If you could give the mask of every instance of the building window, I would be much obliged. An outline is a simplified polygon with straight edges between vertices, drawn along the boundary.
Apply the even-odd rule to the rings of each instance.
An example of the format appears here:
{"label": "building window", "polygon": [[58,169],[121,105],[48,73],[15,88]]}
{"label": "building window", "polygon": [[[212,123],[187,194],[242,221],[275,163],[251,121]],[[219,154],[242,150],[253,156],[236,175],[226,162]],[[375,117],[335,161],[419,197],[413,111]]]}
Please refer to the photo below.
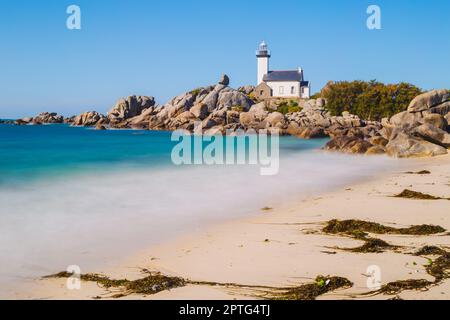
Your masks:
{"label": "building window", "polygon": [[293,85],[291,88],[291,94],[295,94],[295,88]]}
{"label": "building window", "polygon": [[285,87],[281,86],[279,88],[279,94],[284,94],[284,88]]}

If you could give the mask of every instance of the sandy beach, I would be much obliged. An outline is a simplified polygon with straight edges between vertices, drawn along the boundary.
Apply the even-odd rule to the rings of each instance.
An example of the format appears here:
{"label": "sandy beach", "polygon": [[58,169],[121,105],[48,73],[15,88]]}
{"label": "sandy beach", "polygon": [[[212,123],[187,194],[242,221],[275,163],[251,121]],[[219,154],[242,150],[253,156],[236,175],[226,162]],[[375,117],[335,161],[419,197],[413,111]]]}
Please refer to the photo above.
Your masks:
{"label": "sandy beach", "polygon": [[[138,279],[143,277],[141,272],[142,268],[195,281],[278,287],[294,286],[313,281],[319,275],[325,275],[345,277],[355,284],[351,288],[338,290],[322,295],[317,299],[390,299],[394,297],[405,299],[450,299],[450,280],[445,280],[424,290],[407,290],[394,295],[363,295],[374,290],[367,287],[367,271],[370,266],[379,266],[381,285],[394,281],[412,279],[435,280],[425,271],[429,258],[410,254],[428,244],[446,249],[450,247],[449,235],[444,233],[427,236],[378,234],[373,236],[400,248],[397,250],[386,250],[381,253],[356,253],[341,249],[361,246],[362,241],[340,235],[325,234],[321,231],[325,222],[335,219],[357,219],[399,228],[422,224],[438,225],[450,231],[450,202],[446,200],[421,200],[392,197],[407,189],[444,198],[450,197],[450,155],[433,158],[407,160],[407,170],[387,172],[362,183],[350,185],[335,191],[304,199],[295,199],[278,207],[264,209],[248,218],[218,224],[149,248],[126,259],[118,265],[107,270],[87,270],[116,279]],[[82,282],[81,290],[67,290],[66,279],[37,279],[28,284],[25,290],[19,290],[14,298],[29,299],[73,299],[112,298],[112,292],[92,282]],[[189,284],[183,287],[161,292],[154,295],[127,295],[121,299],[253,299],[258,297],[248,290],[232,287]],[[410,174],[423,170],[428,170],[431,174]]]}

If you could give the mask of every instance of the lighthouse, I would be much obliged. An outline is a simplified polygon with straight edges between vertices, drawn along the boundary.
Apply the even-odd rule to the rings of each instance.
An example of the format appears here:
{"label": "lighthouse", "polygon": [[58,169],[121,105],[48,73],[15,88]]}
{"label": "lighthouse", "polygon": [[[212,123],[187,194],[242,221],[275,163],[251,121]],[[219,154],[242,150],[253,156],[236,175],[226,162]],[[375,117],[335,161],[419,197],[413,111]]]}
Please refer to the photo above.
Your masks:
{"label": "lighthouse", "polygon": [[294,70],[283,70],[279,71],[273,70],[269,70],[269,61],[271,54],[266,43],[263,40],[260,44],[256,52],[257,62],[257,84],[255,90],[255,95],[259,100],[275,98],[294,98],[309,99],[311,90],[310,82],[304,80],[304,72],[302,68],[298,68]]}
{"label": "lighthouse", "polygon": [[257,85],[258,85],[262,83],[265,75],[268,74],[269,70],[269,64],[270,52],[267,45],[264,41],[262,41],[257,51],[256,50],[257,62]]}

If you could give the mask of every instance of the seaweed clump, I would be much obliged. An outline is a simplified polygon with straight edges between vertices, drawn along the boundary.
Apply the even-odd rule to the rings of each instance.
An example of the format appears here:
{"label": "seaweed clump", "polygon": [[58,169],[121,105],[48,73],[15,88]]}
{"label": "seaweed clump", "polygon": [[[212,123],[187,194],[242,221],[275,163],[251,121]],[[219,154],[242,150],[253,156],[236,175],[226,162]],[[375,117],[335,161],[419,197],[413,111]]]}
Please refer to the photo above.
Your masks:
{"label": "seaweed clump", "polygon": [[429,263],[425,268],[428,274],[436,279],[432,282],[424,279],[406,280],[391,282],[384,285],[372,294],[377,294],[382,293],[388,295],[394,295],[406,290],[415,290],[426,291],[430,286],[437,285],[445,279],[450,278],[450,252],[447,252],[437,247],[428,246],[419,250],[416,254],[420,253],[424,255],[435,255],[439,252],[443,253],[440,257],[433,261],[429,259]]}
{"label": "seaweed clump", "polygon": [[334,291],[338,289],[344,289],[352,287],[353,283],[347,279],[342,277],[318,276],[313,283],[308,283],[297,287],[285,288],[278,288],[268,292],[266,292],[267,298],[277,300],[314,300],[318,297],[328,292]]}
{"label": "seaweed clump", "polygon": [[423,175],[427,175],[431,174],[431,172],[427,170],[420,170],[422,171],[415,172],[409,171],[405,173],[408,174],[412,174]]}
{"label": "seaweed clump", "polygon": [[424,247],[415,252],[414,255],[419,256],[425,256],[436,255],[438,256],[447,254],[446,253],[446,251],[436,246],[424,246]]}
{"label": "seaweed clump", "polygon": [[323,232],[331,234],[343,234],[358,240],[361,240],[365,242],[362,246],[354,248],[342,249],[343,250],[360,253],[380,253],[388,249],[395,249],[399,248],[390,244],[383,240],[369,237],[367,233],[382,234],[420,235],[427,235],[445,232],[446,230],[440,226],[426,225],[417,225],[406,228],[396,228],[382,225],[378,223],[370,222],[359,220],[346,220],[340,221],[335,219],[328,222],[322,230]]}
{"label": "seaweed clump", "polygon": [[[84,274],[80,275],[80,280],[88,282],[95,282],[106,289],[116,288],[120,288],[124,289],[123,293],[114,296],[115,298],[129,295],[134,293],[139,294],[155,294],[159,292],[185,286],[187,281],[178,277],[172,277],[163,275],[160,273],[153,273],[145,270],[143,271],[149,275],[143,278],[135,280],[119,279],[111,279],[105,276],[94,274]],[[74,275],[73,273],[65,272],[61,272],[54,275],[47,276],[44,278],[68,278]]]}
{"label": "seaweed clump", "polygon": [[427,225],[417,225],[406,228],[396,228],[382,225],[378,223],[370,222],[359,220],[346,220],[340,221],[335,219],[328,222],[322,231],[326,233],[335,234],[343,233],[358,238],[364,238],[368,233],[383,234],[419,235],[427,235],[441,233],[446,231],[445,229],[439,226]]}
{"label": "seaweed clump", "polygon": [[395,194],[395,197],[400,198],[414,199],[421,200],[450,200],[447,198],[443,198],[430,195],[415,191],[409,190],[410,189],[406,189],[396,196]]}
{"label": "seaweed clump", "polygon": [[379,253],[383,252],[387,249],[389,249],[398,248],[382,240],[374,238],[368,238],[363,240],[366,242],[362,245],[362,246],[354,248],[346,249],[342,249],[349,251],[359,253]]}
{"label": "seaweed clump", "polygon": [[[214,286],[255,290],[264,294],[256,296],[264,298],[283,300],[314,300],[319,296],[332,291],[342,288],[349,288],[353,286],[352,282],[345,278],[339,277],[330,277],[318,276],[314,283],[305,284],[297,287],[279,288],[250,285],[243,285],[232,283],[222,283],[199,281],[191,281],[176,277],[165,276],[160,273],[152,273],[147,270],[143,270],[148,276],[137,280],[117,279],[111,279],[105,276],[96,274],[84,274],[80,276],[81,281],[95,282],[106,289],[117,288],[122,290],[110,297],[112,298],[120,298],[132,294],[152,295],[162,291],[184,286],[188,284]],[[74,275],[68,272],[61,272],[56,274],[44,277],[45,278],[68,278]],[[101,299],[98,296],[93,299]]]}
{"label": "seaweed clump", "polygon": [[437,283],[449,278],[450,274],[449,269],[450,271],[450,252],[444,252],[446,253],[440,256],[440,257],[433,261],[428,265],[427,264],[426,269],[427,273],[436,278],[435,282]]}
{"label": "seaweed clump", "polygon": [[378,294],[380,293],[388,295],[394,295],[406,290],[412,290],[427,291],[429,286],[430,286],[434,283],[427,280],[421,279],[411,279],[409,280],[404,280],[392,282],[387,283],[387,284],[382,286],[381,289],[377,290],[374,294]]}

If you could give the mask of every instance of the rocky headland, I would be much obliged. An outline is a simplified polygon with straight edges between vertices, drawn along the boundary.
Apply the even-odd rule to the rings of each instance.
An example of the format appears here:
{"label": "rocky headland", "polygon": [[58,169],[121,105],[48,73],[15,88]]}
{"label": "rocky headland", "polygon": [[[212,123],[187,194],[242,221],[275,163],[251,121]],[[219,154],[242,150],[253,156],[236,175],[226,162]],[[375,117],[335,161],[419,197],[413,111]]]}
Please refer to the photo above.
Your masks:
{"label": "rocky headland", "polygon": [[327,100],[323,98],[305,100],[299,99],[271,99],[259,102],[254,96],[254,86],[247,86],[236,89],[229,87],[229,77],[224,74],[216,85],[198,88],[175,97],[165,104],[160,106],[151,96],[130,96],[119,100],[105,116],[93,110],[67,119],[57,114],[45,112],[33,117],[16,120],[11,123],[18,125],[33,125],[65,123],[74,126],[94,127],[99,130],[115,129],[174,130],[181,129],[193,131],[195,125],[201,123],[202,132],[207,135],[232,134],[239,130],[257,132],[261,130],[276,131],[283,135],[291,135],[306,139],[328,137],[332,138],[323,149],[327,150],[367,155],[382,154],[400,158],[444,155],[450,147],[450,91],[446,89],[435,90],[421,94],[412,100],[407,110],[380,121],[368,121],[344,111],[340,116],[332,115],[327,109]]}

